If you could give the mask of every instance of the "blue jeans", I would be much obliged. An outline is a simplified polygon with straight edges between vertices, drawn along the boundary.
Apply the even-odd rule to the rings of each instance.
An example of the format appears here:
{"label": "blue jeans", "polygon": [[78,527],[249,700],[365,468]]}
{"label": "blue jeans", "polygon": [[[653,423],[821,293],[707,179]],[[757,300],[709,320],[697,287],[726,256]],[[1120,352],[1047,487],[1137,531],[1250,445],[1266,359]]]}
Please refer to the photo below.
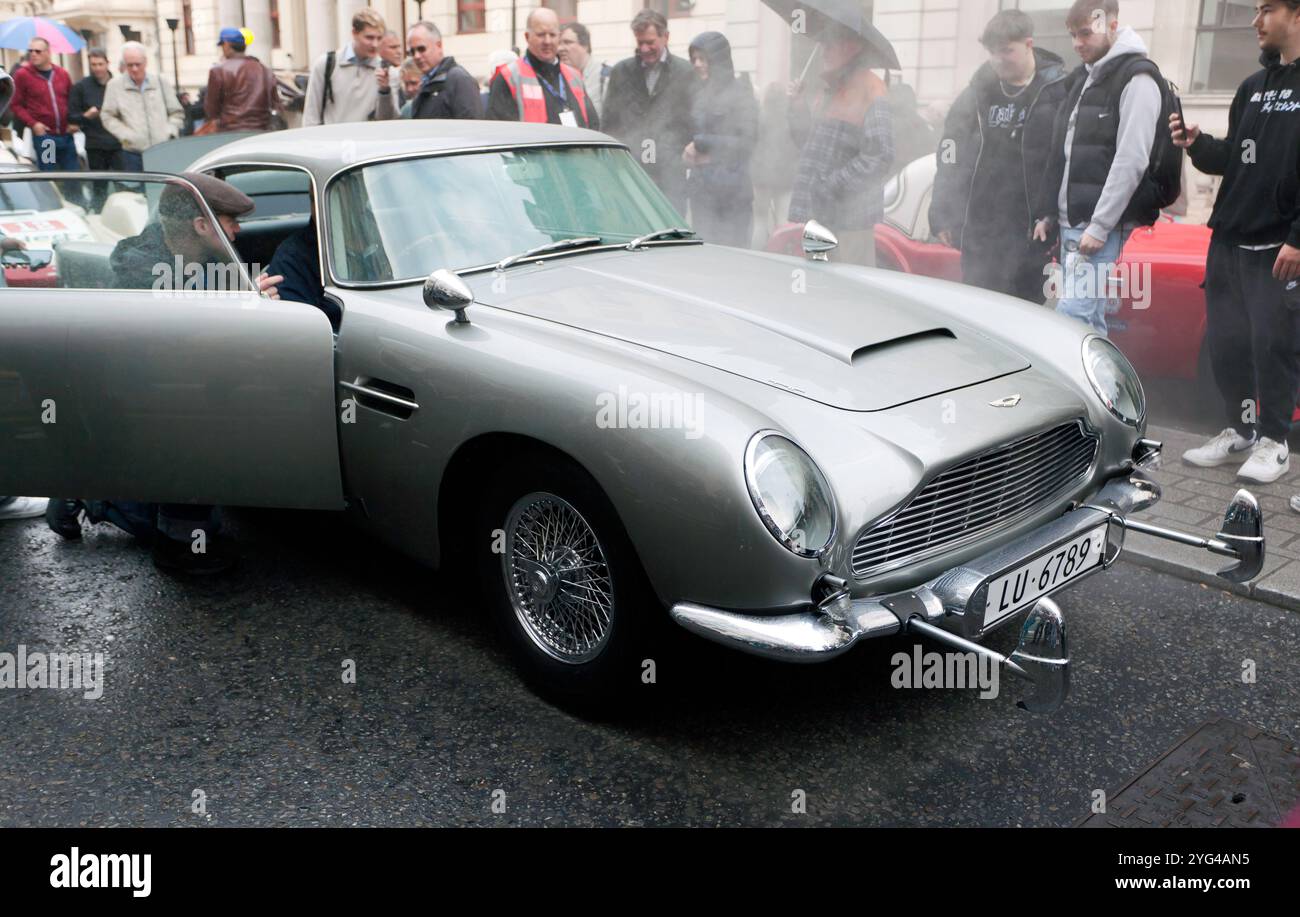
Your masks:
{"label": "blue jeans", "polygon": [[40,171],[76,171],[81,170],[73,136],[66,134],[60,135],[46,134],[45,136],[32,138],[37,166]]}
{"label": "blue jeans", "polygon": [[1110,277],[1114,266],[1120,259],[1124,245],[1135,227],[1130,223],[1112,230],[1100,251],[1089,257],[1078,253],[1078,244],[1087,229],[1076,229],[1063,226],[1060,231],[1061,238],[1062,294],[1056,306],[1058,312],[1083,321],[1104,337],[1107,333],[1106,314],[1119,311],[1119,299],[1110,295]]}
{"label": "blue jeans", "polygon": [[117,501],[85,500],[86,515],[91,523],[108,522],[139,539],[147,540],[152,537],[156,525],[157,505],[132,501]]}
{"label": "blue jeans", "polygon": [[144,171],[142,153],[123,150],[121,152],[121,171],[140,172]]}

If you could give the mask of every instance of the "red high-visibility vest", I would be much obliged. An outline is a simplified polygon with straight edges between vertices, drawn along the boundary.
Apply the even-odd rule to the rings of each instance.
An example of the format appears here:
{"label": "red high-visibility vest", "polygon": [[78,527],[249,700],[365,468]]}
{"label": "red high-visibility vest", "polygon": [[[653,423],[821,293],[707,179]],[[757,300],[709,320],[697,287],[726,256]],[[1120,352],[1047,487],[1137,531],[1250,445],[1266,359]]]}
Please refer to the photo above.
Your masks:
{"label": "red high-visibility vest", "polygon": [[[525,57],[521,57],[500,66],[497,72],[503,74],[519,108],[520,120],[525,122],[548,123],[544,90],[533,67]],[[583,119],[582,126],[586,126],[588,118],[586,110],[585,87],[579,72],[565,63],[559,63],[561,76],[567,83]]]}

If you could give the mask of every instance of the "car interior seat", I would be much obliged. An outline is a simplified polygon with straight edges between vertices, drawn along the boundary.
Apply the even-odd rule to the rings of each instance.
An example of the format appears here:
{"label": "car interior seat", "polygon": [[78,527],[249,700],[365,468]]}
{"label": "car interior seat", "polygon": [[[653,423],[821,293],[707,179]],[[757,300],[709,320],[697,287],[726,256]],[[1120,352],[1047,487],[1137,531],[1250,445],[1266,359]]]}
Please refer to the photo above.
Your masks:
{"label": "car interior seat", "polygon": [[71,289],[111,289],[115,287],[115,276],[110,264],[110,257],[115,245],[107,242],[63,242],[55,246],[60,287]]}

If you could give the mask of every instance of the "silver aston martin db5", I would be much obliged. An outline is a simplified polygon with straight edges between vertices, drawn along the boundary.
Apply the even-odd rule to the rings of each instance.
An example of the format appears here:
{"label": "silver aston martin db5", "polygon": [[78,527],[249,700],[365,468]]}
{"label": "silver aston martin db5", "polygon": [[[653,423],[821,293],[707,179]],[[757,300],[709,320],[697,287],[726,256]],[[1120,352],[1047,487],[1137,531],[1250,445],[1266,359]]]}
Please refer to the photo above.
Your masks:
{"label": "silver aston martin db5", "polygon": [[[534,684],[571,696],[606,695],[637,681],[655,628],[668,621],[742,651],[803,663],[829,659],[865,639],[912,633],[988,659],[1028,684],[1022,706],[1051,711],[1066,698],[1069,666],[1065,622],[1051,595],[1115,562],[1131,529],[1230,557],[1222,576],[1242,582],[1259,574],[1265,553],[1258,502],[1243,490],[1228,504],[1221,532],[1202,538],[1135,521],[1161,494],[1144,469],[1158,460],[1160,444],[1146,439],[1144,390],[1131,366],[1109,341],[1048,310],[973,288],[829,261],[834,227],[806,226],[803,259],[724,247],[696,238],[625,148],[601,133],[549,125],[425,121],[331,126],[263,134],[221,146],[190,167],[240,187],[257,205],[221,258],[236,283],[148,284],[123,271],[117,248],[148,231],[168,193],[197,196],[191,183],[160,173],[4,173],[0,199],[35,181],[53,208],[78,214],[76,235],[34,214],[10,220],[39,226],[25,253],[6,252],[11,284],[0,292],[0,492],[341,511],[416,560],[475,576],[520,666]],[[310,304],[260,297],[253,276],[296,234],[321,297]],[[1019,649],[1006,657],[982,645],[981,637],[1018,621]],[[179,256],[152,273],[190,272]]]}

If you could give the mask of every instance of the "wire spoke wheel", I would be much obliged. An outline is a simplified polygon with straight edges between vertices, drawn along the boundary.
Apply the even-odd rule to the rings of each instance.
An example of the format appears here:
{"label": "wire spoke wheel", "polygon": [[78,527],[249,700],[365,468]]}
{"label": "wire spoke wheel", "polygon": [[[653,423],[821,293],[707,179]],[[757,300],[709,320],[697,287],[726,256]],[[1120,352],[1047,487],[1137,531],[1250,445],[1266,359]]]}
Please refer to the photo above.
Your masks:
{"label": "wire spoke wheel", "polygon": [[519,624],[537,647],[554,659],[574,665],[590,661],[600,654],[609,639],[614,613],[614,585],[604,551],[592,527],[574,506],[555,494],[536,492],[520,497],[509,510],[505,525],[505,550],[501,563],[508,597]]}

